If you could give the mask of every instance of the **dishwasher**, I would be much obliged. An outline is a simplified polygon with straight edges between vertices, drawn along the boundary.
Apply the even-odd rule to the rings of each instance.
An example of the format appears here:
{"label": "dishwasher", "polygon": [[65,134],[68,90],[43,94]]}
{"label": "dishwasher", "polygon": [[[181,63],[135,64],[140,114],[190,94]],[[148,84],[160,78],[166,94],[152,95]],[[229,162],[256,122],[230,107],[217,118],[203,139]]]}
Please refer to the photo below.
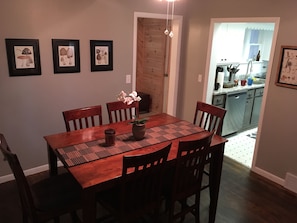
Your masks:
{"label": "dishwasher", "polygon": [[237,92],[227,93],[225,108],[227,111],[224,120],[222,132],[222,136],[230,135],[231,134],[235,133],[241,129],[243,124],[244,115],[246,102],[247,95],[247,91],[243,91],[245,92]]}

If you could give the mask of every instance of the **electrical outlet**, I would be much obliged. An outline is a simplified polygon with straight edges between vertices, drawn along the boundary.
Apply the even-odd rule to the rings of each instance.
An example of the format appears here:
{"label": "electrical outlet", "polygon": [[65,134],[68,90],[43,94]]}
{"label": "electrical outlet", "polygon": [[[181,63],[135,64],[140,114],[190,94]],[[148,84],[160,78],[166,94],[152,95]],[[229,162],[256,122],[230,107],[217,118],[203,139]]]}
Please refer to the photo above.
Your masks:
{"label": "electrical outlet", "polygon": [[127,84],[131,83],[131,76],[132,75],[128,74],[126,76],[126,82]]}
{"label": "electrical outlet", "polygon": [[198,74],[198,82],[202,82],[202,74]]}

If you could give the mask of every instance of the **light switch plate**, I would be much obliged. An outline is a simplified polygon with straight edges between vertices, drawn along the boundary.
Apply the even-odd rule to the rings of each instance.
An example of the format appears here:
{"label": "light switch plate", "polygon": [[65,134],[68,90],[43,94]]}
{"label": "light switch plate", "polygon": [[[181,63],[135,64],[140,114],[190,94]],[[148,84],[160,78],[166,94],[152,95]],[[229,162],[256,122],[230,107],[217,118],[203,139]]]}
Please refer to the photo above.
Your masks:
{"label": "light switch plate", "polygon": [[132,75],[128,74],[126,76],[126,81],[127,85],[129,83],[131,83],[131,76]]}

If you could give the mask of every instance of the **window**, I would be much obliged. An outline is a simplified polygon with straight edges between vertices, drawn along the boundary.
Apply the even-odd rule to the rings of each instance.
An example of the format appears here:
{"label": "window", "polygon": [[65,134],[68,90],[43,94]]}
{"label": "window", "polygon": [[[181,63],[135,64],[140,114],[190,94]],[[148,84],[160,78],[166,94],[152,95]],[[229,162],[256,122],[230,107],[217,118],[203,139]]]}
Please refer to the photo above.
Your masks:
{"label": "window", "polygon": [[259,38],[260,32],[259,30],[251,29],[246,29],[245,34],[245,44],[244,57],[247,61],[251,59],[254,60],[255,60],[259,50],[261,50],[260,45]]}

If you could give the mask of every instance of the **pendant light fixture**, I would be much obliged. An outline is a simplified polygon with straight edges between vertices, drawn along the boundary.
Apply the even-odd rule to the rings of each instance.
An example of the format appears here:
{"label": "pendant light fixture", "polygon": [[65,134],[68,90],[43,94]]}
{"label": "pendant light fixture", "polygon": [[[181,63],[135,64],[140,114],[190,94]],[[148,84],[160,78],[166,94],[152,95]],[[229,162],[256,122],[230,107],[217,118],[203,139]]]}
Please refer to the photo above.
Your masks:
{"label": "pendant light fixture", "polygon": [[[171,39],[174,35],[173,32],[171,28],[171,24],[173,20],[174,14],[174,4],[175,0],[165,0],[167,1],[167,5],[166,20],[166,28],[164,32],[164,34],[169,36]],[[169,15],[170,17],[169,13],[171,7],[171,22],[169,26]]]}

